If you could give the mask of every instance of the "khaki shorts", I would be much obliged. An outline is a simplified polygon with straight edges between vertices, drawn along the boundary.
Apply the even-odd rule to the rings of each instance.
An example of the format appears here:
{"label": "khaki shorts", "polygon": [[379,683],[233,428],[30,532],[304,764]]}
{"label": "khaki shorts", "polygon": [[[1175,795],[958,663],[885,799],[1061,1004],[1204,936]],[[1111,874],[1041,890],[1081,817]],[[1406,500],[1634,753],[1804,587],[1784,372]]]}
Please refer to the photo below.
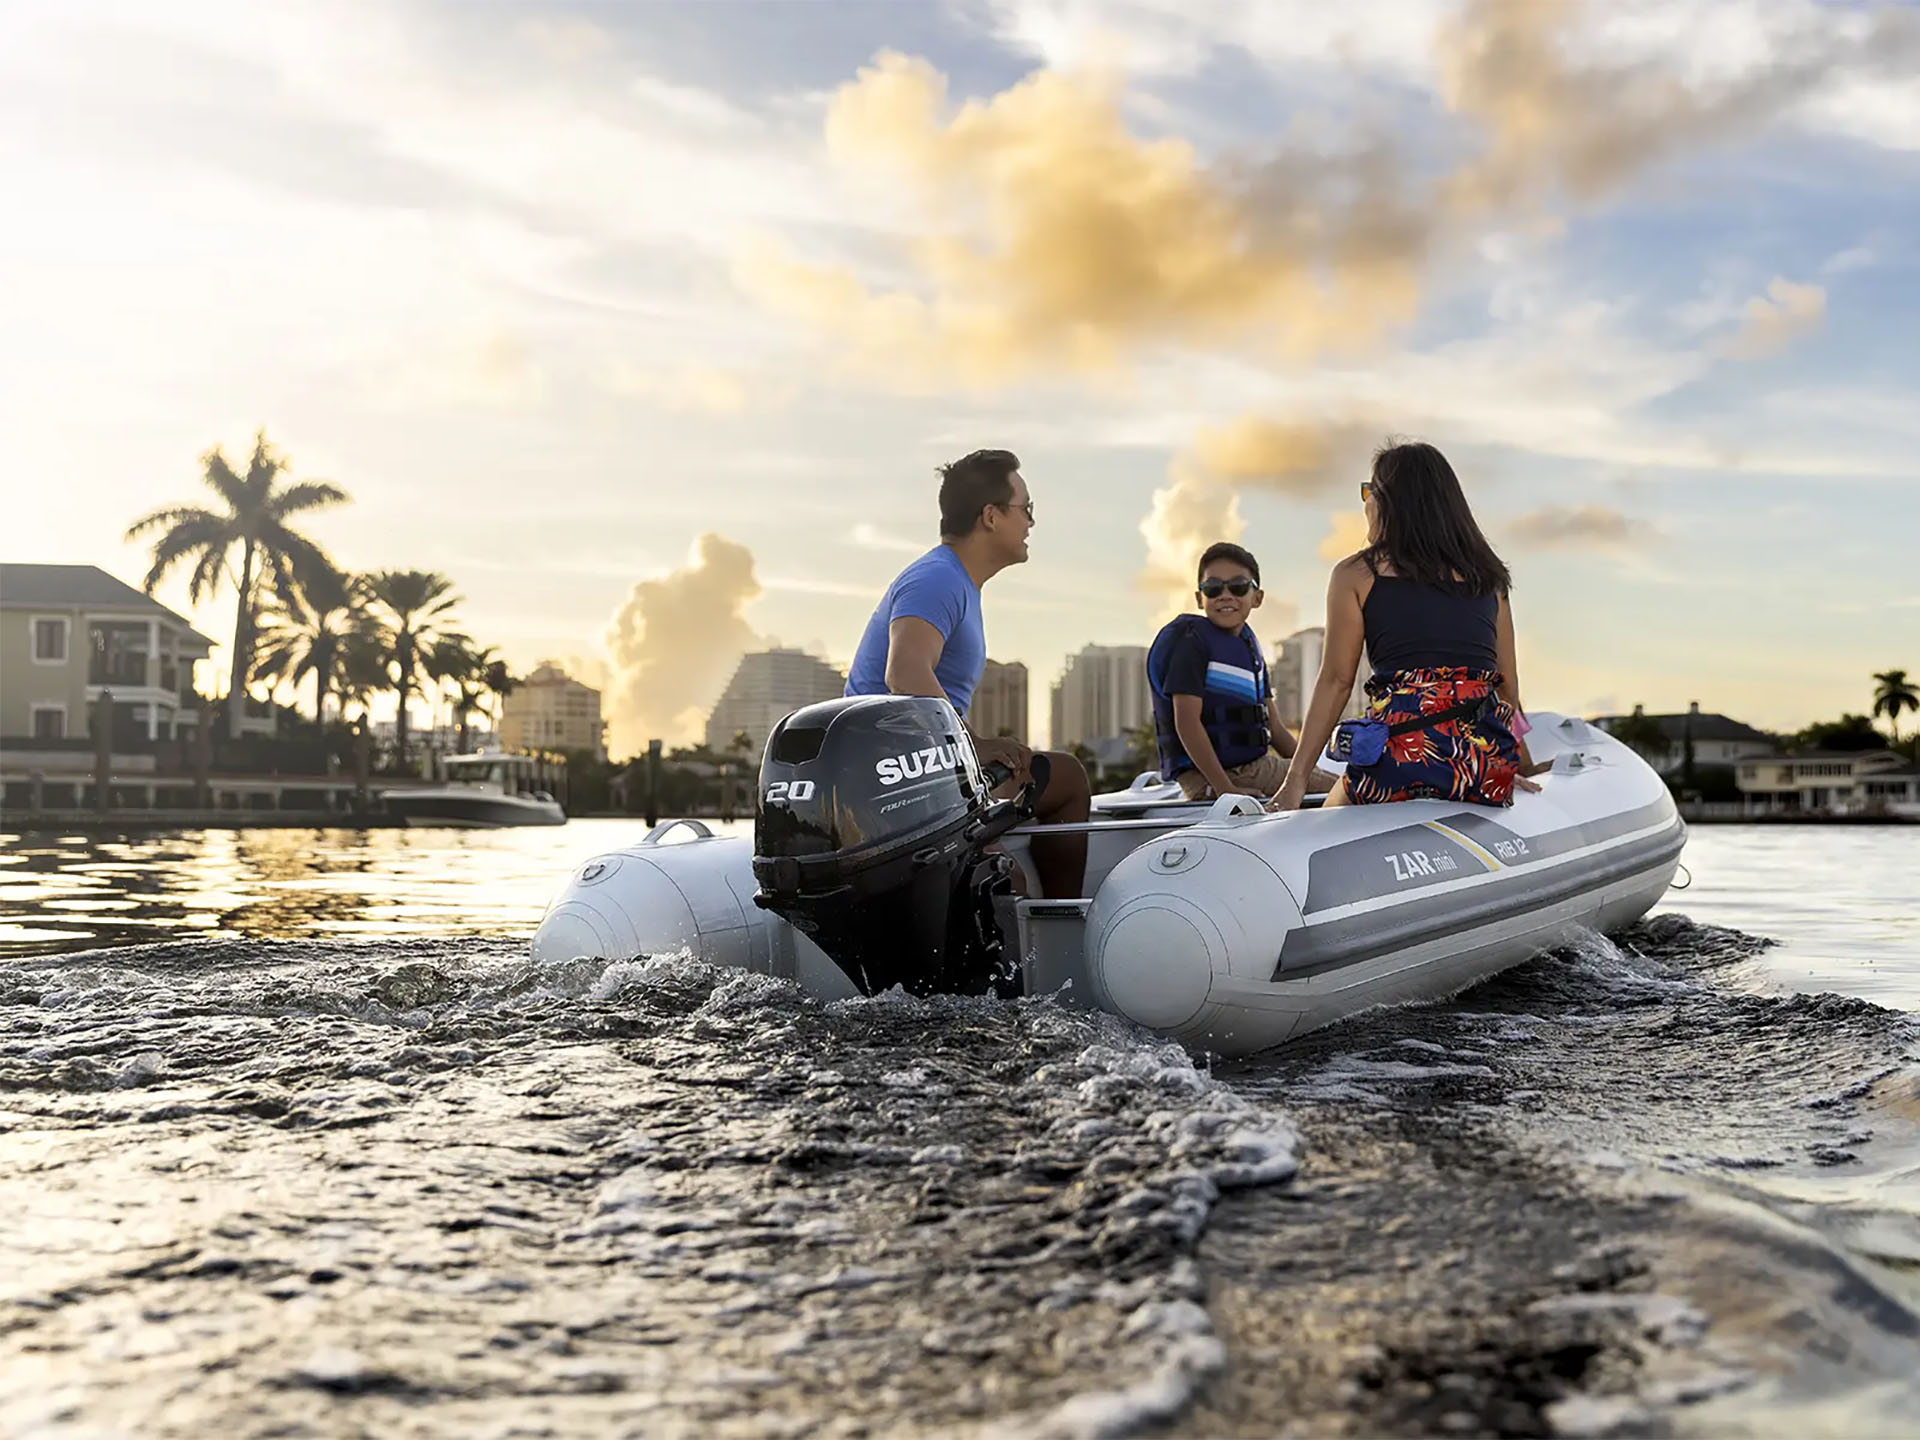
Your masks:
{"label": "khaki shorts", "polygon": [[[1228,769],[1226,775],[1239,791],[1265,800],[1279,789],[1285,778],[1289,763],[1270,749],[1256,760]],[[1188,799],[1208,799],[1215,798],[1207,781],[1196,767],[1180,771],[1178,782]]]}
{"label": "khaki shorts", "polygon": [[[1279,790],[1285,779],[1290,762],[1270,750],[1257,759],[1227,770],[1228,779],[1236,786],[1237,792],[1267,799]],[[1181,772],[1177,778],[1184,794],[1190,799],[1216,799],[1202,774],[1197,769],[1191,768]],[[1330,790],[1337,778],[1317,768],[1309,776],[1308,787],[1309,793],[1323,793]]]}

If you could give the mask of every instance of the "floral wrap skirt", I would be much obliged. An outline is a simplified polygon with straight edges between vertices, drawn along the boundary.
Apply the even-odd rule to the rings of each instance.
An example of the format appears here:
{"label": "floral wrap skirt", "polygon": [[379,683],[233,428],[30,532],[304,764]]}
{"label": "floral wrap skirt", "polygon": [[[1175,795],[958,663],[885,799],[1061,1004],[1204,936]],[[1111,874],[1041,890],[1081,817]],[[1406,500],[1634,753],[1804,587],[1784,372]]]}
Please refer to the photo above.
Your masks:
{"label": "floral wrap skirt", "polygon": [[1394,725],[1492,696],[1477,720],[1449,720],[1389,737],[1382,759],[1367,767],[1348,766],[1345,781],[1350,801],[1362,804],[1433,798],[1500,806],[1510,805],[1520,766],[1519,747],[1511,728],[1516,717],[1513,707],[1495,693],[1503,677],[1493,672],[1450,667],[1402,671],[1367,681],[1367,716]]}

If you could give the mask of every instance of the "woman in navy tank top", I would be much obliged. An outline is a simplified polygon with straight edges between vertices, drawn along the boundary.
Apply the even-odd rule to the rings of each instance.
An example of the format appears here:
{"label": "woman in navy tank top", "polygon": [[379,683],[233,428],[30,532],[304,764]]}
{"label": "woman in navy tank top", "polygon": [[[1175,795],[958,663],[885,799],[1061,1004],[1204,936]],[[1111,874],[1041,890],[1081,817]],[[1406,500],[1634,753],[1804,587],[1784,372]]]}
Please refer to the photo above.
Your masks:
{"label": "woman in navy tank top", "polygon": [[1396,727],[1425,715],[1452,714],[1391,737],[1377,763],[1352,767],[1324,803],[1331,805],[1436,798],[1506,806],[1517,788],[1536,789],[1524,741],[1507,568],[1484,538],[1447,459],[1430,444],[1393,445],[1375,455],[1371,480],[1360,487],[1369,525],[1369,546],[1335,566],[1329,583],[1324,657],[1289,773],[1270,808],[1298,808],[1315,762],[1331,736],[1351,689],[1364,646],[1373,668],[1366,686],[1369,716]]}

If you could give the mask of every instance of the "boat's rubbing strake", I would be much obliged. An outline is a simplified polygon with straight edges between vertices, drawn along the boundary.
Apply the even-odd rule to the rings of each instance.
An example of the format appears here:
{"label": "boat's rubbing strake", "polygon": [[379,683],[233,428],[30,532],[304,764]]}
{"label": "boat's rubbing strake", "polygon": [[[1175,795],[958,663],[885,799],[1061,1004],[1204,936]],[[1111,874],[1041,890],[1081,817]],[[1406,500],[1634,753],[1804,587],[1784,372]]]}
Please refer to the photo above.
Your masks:
{"label": "boat's rubbing strake", "polygon": [[1488,816],[1465,811],[1328,847],[1311,854],[1304,925],[1287,933],[1272,978],[1295,978],[1363,961],[1436,938],[1546,907],[1563,898],[1673,862],[1685,842],[1685,827],[1664,799],[1636,809],[1524,838]]}

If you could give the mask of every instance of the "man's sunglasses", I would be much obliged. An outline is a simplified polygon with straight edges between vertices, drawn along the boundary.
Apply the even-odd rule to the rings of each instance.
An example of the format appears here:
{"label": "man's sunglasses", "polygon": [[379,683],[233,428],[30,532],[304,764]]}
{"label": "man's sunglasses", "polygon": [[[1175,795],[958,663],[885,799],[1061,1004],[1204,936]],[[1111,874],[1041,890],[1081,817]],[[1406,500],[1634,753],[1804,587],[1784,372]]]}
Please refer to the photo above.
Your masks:
{"label": "man's sunglasses", "polygon": [[1215,577],[1210,577],[1202,581],[1198,587],[1201,594],[1208,599],[1218,598],[1222,593],[1229,593],[1236,597],[1244,597],[1255,588],[1255,583],[1250,577],[1237,576],[1226,580]]}
{"label": "man's sunglasses", "polygon": [[1023,509],[1030,524],[1035,521],[1034,503],[1030,500],[1023,502],[1008,502],[998,507],[1009,513],[1016,509]]}

